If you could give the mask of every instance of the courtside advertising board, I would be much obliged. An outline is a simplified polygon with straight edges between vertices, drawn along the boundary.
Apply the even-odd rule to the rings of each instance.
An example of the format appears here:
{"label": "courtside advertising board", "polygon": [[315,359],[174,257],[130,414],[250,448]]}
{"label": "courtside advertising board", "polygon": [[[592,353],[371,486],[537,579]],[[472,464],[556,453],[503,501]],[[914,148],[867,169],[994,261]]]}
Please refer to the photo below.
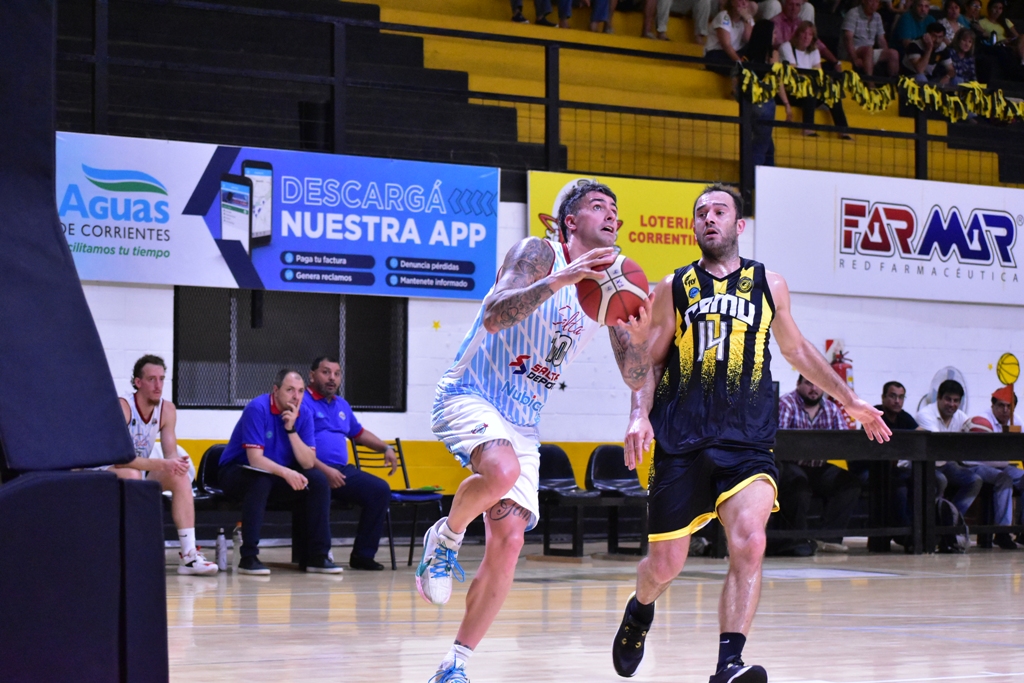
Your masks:
{"label": "courtside advertising board", "polygon": [[499,169],[493,168],[58,132],[56,199],[60,220],[80,278],[87,281],[481,300],[496,278]]}
{"label": "courtside advertising board", "polygon": [[792,291],[822,294],[1024,306],[1024,239],[1019,235],[1024,227],[1024,191],[1016,189],[896,178],[763,167],[756,168],[755,258],[784,274]]}
{"label": "courtside advertising board", "polygon": [[602,176],[583,176],[579,174],[531,171],[528,175],[528,210],[530,235],[560,240],[557,222],[559,204],[570,188],[579,182],[593,180],[606,184],[617,196],[618,217],[620,222],[617,244],[627,256],[639,264],[651,282],[657,282],[677,268],[700,258],[700,251],[694,236],[692,219],[694,203],[707,184],[648,180]]}

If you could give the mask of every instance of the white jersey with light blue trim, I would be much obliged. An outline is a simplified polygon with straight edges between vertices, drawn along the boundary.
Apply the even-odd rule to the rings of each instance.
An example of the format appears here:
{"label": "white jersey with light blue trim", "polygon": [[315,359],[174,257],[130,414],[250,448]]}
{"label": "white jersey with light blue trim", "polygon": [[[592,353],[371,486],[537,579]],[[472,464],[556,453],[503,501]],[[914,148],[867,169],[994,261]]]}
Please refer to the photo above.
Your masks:
{"label": "white jersey with light blue trim", "polygon": [[[440,402],[449,396],[471,394],[486,398],[512,425],[533,426],[537,424],[550,391],[560,384],[563,372],[594,336],[601,325],[585,315],[580,307],[574,286],[566,286],[558,290],[528,317],[514,326],[493,334],[488,333],[483,324],[484,311],[482,307],[461,345],[453,365],[439,381],[435,401]],[[552,274],[566,268],[569,263],[568,252],[564,245],[545,240],[555,253]]]}

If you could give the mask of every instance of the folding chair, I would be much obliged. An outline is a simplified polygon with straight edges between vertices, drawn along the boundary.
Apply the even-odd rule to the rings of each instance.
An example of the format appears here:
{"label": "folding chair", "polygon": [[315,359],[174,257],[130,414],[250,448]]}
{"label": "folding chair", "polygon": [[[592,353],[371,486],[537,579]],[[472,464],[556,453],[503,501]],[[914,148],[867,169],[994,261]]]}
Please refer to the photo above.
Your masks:
{"label": "folding chair", "polygon": [[[396,438],[392,444],[404,479],[405,490],[392,490],[389,508],[386,515],[386,521],[392,569],[397,570],[391,508],[411,505],[413,512],[412,528],[410,538],[408,566],[412,564],[417,534],[416,527],[419,507],[423,505],[436,505],[439,518],[442,513],[442,493],[432,490],[414,489],[410,488],[410,481],[400,439]],[[390,470],[390,466],[385,461],[384,454],[375,452],[350,440],[352,447],[354,465],[361,471],[368,471],[375,474],[380,470]]]}

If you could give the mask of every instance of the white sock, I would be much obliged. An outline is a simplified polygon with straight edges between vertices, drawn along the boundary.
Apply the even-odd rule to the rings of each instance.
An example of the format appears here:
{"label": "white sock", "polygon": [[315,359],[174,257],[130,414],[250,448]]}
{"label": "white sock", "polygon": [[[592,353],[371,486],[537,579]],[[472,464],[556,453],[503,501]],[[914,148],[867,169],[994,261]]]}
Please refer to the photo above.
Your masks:
{"label": "white sock", "polygon": [[452,646],[448,653],[442,661],[441,668],[446,669],[453,665],[465,665],[473,652],[471,648],[455,643]]}
{"label": "white sock", "polygon": [[460,533],[456,533],[450,529],[447,523],[447,518],[445,518],[438,529],[438,534],[448,541],[446,544],[450,550],[459,551],[465,532]]}
{"label": "white sock", "polygon": [[180,547],[180,552],[183,558],[196,550],[195,531],[194,526],[193,528],[181,529],[178,530],[178,534],[181,548]]}

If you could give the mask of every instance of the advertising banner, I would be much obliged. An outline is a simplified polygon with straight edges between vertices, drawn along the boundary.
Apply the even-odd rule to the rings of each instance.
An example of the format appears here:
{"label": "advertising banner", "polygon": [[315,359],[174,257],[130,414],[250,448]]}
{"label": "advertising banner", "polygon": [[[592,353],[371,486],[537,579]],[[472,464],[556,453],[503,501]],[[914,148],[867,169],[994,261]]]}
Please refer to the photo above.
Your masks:
{"label": "advertising banner", "polygon": [[1024,258],[1024,241],[1017,236],[1024,225],[1024,191],[1008,188],[765,167],[757,167],[755,258],[785,276],[793,292],[1024,306],[1024,287],[1020,265]]}
{"label": "advertising banner", "polygon": [[499,169],[491,168],[204,144],[67,133],[58,133],[56,199],[60,219],[81,279],[112,282],[441,298],[482,299],[495,279]]}
{"label": "advertising banner", "polygon": [[701,254],[694,238],[692,220],[694,203],[706,184],[647,180],[612,177],[586,177],[576,174],[531,171],[528,176],[528,202],[529,230],[531,235],[558,240],[557,214],[559,205],[567,190],[580,181],[593,180],[606,184],[616,195],[620,228],[617,241],[624,253],[640,265],[651,282],[656,282],[679,267],[697,260]]}

